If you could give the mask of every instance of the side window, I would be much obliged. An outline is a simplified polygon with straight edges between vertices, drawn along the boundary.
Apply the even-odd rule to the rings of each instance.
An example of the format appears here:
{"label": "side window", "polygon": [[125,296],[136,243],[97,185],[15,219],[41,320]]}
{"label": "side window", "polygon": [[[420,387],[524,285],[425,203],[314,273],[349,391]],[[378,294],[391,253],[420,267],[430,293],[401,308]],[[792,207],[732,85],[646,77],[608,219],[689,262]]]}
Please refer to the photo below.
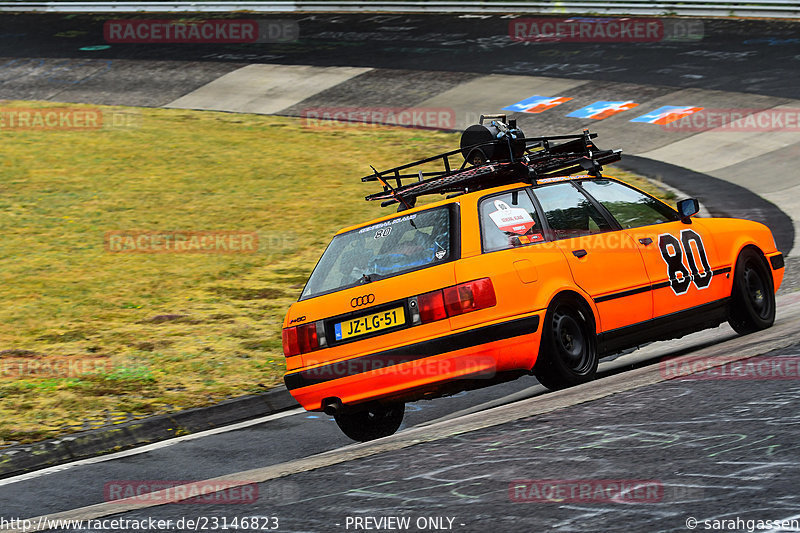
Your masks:
{"label": "side window", "polygon": [[534,192],[543,208],[546,219],[553,232],[556,239],[572,238],[612,230],[611,225],[586,197],[570,183],[560,183],[537,188]]}
{"label": "side window", "polygon": [[606,208],[624,229],[662,223],[679,219],[677,213],[658,201],[634,189],[616,182],[605,180],[582,181],[583,189]]}
{"label": "side window", "polygon": [[489,252],[516,247],[543,241],[542,227],[534,206],[530,198],[525,190],[518,190],[496,195],[482,200],[479,206],[483,252]]}

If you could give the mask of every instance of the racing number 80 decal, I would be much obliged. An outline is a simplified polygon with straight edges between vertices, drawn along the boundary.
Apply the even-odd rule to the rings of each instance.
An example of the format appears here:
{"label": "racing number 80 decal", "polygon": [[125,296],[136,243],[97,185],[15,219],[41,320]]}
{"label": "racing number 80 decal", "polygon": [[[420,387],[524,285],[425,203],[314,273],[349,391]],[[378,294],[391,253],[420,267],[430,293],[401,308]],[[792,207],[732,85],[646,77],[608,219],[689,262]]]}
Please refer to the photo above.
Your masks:
{"label": "racing number 80 decal", "polygon": [[[692,283],[699,289],[703,289],[709,286],[713,275],[701,236],[693,230],[681,230],[681,241],[671,234],[665,234],[659,235],[659,246],[663,260],[667,265],[669,279],[671,287],[676,295],[681,295],[688,291]],[[702,268],[702,273],[698,267],[698,259]],[[688,265],[683,262],[685,255]]]}

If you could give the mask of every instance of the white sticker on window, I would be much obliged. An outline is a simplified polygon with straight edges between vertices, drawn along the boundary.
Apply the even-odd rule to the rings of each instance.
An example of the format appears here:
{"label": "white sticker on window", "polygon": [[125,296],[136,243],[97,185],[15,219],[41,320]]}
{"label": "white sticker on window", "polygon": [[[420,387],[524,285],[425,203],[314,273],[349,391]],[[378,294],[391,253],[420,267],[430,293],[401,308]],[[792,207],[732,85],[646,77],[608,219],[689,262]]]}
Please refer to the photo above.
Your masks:
{"label": "white sticker on window", "polygon": [[535,224],[535,222],[527,211],[522,208],[513,208],[501,200],[495,200],[494,204],[497,211],[490,213],[489,215],[493,222],[502,231],[522,235],[528,232]]}

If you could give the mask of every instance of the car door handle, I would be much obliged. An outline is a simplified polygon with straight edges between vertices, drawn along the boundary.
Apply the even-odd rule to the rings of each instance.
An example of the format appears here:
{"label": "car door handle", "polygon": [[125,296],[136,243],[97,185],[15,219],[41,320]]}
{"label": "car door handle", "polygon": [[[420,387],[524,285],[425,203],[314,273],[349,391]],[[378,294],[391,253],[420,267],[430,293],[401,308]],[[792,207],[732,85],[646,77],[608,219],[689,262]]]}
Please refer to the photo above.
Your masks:
{"label": "car door handle", "polygon": [[649,246],[654,241],[650,238],[649,237],[645,238],[640,238],[639,241],[642,244],[646,246]]}
{"label": "car door handle", "polygon": [[585,257],[588,253],[585,249],[578,249],[580,250],[576,250],[572,251],[573,255],[577,257],[577,258],[581,258]]}

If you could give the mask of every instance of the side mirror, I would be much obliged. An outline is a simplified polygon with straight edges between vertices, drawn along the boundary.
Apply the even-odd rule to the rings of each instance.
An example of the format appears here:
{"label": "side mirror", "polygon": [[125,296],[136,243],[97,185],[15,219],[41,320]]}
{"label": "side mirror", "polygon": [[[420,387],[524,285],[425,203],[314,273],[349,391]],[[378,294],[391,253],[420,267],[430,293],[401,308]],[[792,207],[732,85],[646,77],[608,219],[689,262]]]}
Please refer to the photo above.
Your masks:
{"label": "side mirror", "polygon": [[697,199],[693,198],[688,198],[677,202],[677,209],[681,217],[681,221],[687,224],[691,223],[690,217],[696,215],[699,211],[699,203]]}

